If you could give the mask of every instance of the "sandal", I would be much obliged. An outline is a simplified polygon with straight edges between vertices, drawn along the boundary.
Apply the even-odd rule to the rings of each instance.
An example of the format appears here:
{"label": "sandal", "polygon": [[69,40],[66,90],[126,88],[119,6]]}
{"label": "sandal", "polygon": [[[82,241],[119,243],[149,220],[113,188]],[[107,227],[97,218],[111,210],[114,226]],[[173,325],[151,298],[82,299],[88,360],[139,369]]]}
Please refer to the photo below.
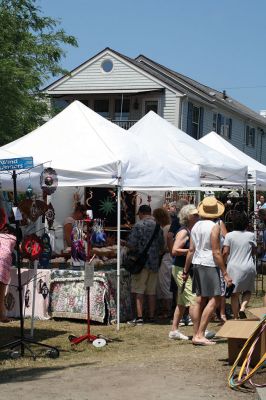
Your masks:
{"label": "sandal", "polygon": [[192,344],[196,346],[206,346],[215,345],[216,343],[216,342],[208,340],[209,341],[192,341]]}

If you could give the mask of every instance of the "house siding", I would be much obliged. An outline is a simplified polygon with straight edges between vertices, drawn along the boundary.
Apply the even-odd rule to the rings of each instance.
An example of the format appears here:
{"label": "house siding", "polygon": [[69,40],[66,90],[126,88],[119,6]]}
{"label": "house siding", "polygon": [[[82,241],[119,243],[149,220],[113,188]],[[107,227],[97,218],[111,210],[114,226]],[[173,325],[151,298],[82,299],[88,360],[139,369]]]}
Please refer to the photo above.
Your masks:
{"label": "house siding", "polygon": [[170,91],[166,89],[164,98],[162,98],[162,117],[166,119],[168,121],[176,126],[178,126],[178,119],[176,118],[176,114],[178,110],[179,99],[177,98],[175,93]]}
{"label": "house siding", "polygon": [[[106,92],[117,89],[123,90],[130,89],[146,89],[151,90],[162,89],[163,86],[152,80],[120,60],[111,55],[106,55],[89,64],[76,74],[74,74],[53,89],[53,92],[60,91],[96,91],[102,90]],[[104,73],[102,70],[101,65],[104,60],[111,60],[113,63],[113,70],[109,73]]]}
{"label": "house siding", "polygon": [[259,161],[266,165],[266,135],[265,133],[262,137],[262,139],[260,139],[262,143],[261,150],[262,148],[261,153],[261,161],[259,158]]}

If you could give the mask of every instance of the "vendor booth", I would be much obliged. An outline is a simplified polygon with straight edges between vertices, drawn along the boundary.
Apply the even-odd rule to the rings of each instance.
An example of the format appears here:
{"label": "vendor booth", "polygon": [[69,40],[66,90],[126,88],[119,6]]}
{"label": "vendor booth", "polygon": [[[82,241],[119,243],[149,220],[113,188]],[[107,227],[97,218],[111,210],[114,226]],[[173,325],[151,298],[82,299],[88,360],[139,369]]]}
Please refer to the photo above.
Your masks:
{"label": "vendor booth", "polygon": [[[116,260],[117,292],[117,319],[119,327],[120,315],[120,234],[121,190],[152,190],[182,190],[193,187],[200,187],[199,166],[164,154],[163,158],[159,152],[154,152],[149,148],[145,148],[143,144],[120,128],[97,114],[76,100],[58,115],[31,133],[5,146],[0,149],[0,156],[4,158],[11,158],[28,155],[32,156],[34,160],[34,168],[17,175],[17,189],[21,192],[27,191],[30,187],[37,196],[41,193],[40,182],[40,175],[48,168],[52,168],[57,174],[58,187],[98,187],[112,187],[116,189],[115,200],[117,207],[117,239]],[[0,173],[2,190],[12,190],[12,182],[10,174]]]}

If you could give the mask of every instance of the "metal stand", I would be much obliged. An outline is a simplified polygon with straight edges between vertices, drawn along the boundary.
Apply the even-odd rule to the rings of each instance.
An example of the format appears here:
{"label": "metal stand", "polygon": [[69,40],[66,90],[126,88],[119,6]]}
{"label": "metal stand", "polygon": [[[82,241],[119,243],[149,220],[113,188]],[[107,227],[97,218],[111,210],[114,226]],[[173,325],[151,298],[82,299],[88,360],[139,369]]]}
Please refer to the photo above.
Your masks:
{"label": "metal stand", "polygon": [[[106,344],[106,338],[104,338],[100,335],[96,336],[91,334],[90,331],[90,288],[89,283],[86,288],[87,290],[87,334],[77,337],[73,335],[69,335],[68,339],[72,345],[76,345],[86,340],[89,342],[94,344],[93,342],[97,340],[97,339],[100,340],[100,347],[101,347]],[[89,263],[92,261],[94,257],[90,259],[91,253],[91,242],[90,229],[89,225],[92,219],[88,218],[84,221],[87,223],[87,262]]]}
{"label": "metal stand", "polygon": [[90,332],[90,287],[87,287],[87,334],[78,337],[71,335],[69,337],[69,342],[70,340],[71,344],[76,345],[84,341],[85,340],[92,343],[95,340],[99,338],[99,336],[92,335]]}
{"label": "metal stand", "polygon": [[[0,346],[0,350],[6,348],[10,348],[11,352],[10,354],[12,358],[18,358],[19,356],[23,357],[25,354],[25,350],[26,348],[35,361],[36,355],[32,350],[30,346],[32,344],[40,346],[48,349],[47,354],[50,358],[55,358],[59,357],[59,350],[55,347],[51,346],[35,341],[31,338],[25,337],[24,332],[23,302],[22,295],[23,288],[21,280],[20,240],[19,220],[15,220],[16,230],[16,245],[17,257],[18,283],[19,306],[20,316],[20,338],[14,341],[8,343],[2,346]],[[16,208],[18,204],[17,195],[17,186],[16,181],[17,175],[15,170],[13,170],[12,177],[13,181],[14,193],[14,205]],[[13,349],[20,348],[20,352]]]}

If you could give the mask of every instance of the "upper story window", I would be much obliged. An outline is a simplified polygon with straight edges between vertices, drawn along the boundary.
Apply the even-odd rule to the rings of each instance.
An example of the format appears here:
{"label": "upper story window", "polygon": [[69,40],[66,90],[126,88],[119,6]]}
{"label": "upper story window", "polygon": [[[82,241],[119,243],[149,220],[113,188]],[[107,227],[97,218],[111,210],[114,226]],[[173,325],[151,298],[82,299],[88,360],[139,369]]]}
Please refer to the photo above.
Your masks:
{"label": "upper story window", "polygon": [[110,73],[113,69],[113,62],[109,59],[107,59],[103,61],[101,65],[102,71],[106,73]]}
{"label": "upper story window", "polygon": [[219,113],[214,113],[213,116],[213,130],[219,134],[220,135],[227,139],[231,139],[232,133],[232,119]]}
{"label": "upper story window", "polygon": [[102,116],[106,118],[109,118],[109,100],[107,99],[96,99],[98,100],[94,100],[94,111]]}
{"label": "upper story window", "polygon": [[158,113],[158,100],[145,100],[145,114],[146,114],[150,111],[152,111],[156,113]]}
{"label": "upper story window", "polygon": [[251,127],[247,125],[246,126],[246,145],[248,146],[255,147],[255,128]]}
{"label": "upper story window", "polygon": [[187,133],[193,137],[193,138],[198,139],[202,136],[203,128],[203,117],[204,111],[203,107],[201,107],[197,106],[190,102],[188,104],[187,129]]}

